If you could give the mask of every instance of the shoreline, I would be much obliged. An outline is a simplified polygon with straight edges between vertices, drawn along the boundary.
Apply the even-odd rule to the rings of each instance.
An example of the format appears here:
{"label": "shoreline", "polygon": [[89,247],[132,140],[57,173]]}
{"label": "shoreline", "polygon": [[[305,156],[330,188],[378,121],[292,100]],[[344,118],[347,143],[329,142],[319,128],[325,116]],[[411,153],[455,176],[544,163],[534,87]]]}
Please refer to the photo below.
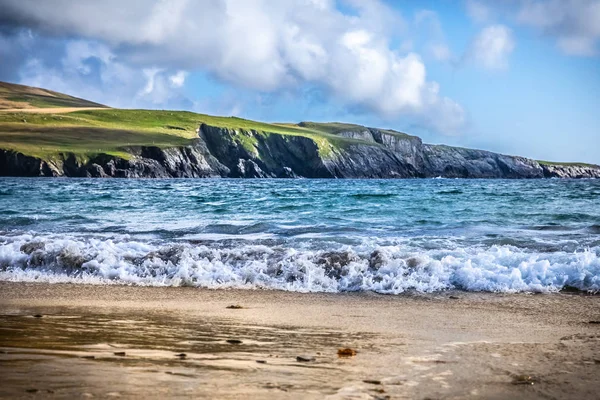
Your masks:
{"label": "shoreline", "polygon": [[[0,390],[0,397],[19,397],[35,393],[54,398],[119,396],[125,398],[189,397],[322,398],[427,398],[594,398],[600,387],[600,323],[600,297],[558,293],[537,295],[460,292],[455,291],[426,294],[382,295],[371,293],[301,293],[270,290],[204,289],[184,287],[148,287],[0,282],[0,373],[8,382]],[[358,352],[354,357],[338,357],[337,350],[348,347]],[[241,305],[242,309],[229,309],[230,305]],[[297,362],[296,356],[311,360]]]}
{"label": "shoreline", "polygon": [[443,179],[445,180],[484,181],[488,180],[495,181],[537,181],[541,180],[580,181],[595,181],[600,179],[600,176],[551,176],[529,177],[471,177],[433,176],[393,177],[387,177],[383,178],[379,177],[241,177],[219,176],[208,176],[204,177],[194,176],[79,176],[59,175],[55,176],[51,175],[0,175],[2,179],[46,179],[50,180],[55,179],[66,180],[70,179],[81,180],[124,180],[122,181],[135,180],[167,181],[176,180],[215,180],[238,181],[250,181],[254,180],[261,181],[332,181],[340,180],[347,181],[412,181],[435,180]]}

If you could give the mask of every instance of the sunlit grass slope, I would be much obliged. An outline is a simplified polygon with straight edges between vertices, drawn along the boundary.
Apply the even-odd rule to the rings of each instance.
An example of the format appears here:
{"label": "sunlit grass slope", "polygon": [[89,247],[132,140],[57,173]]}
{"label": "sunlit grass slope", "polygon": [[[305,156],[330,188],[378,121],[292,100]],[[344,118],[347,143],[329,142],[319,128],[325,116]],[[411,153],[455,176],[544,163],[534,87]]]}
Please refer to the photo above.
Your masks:
{"label": "sunlit grass slope", "polygon": [[[106,108],[102,109],[85,109],[85,107],[104,107],[98,104],[47,90],[11,84],[0,83],[0,98],[14,100],[11,104],[10,111],[0,111],[0,148],[17,151],[27,155],[48,159],[68,153],[73,153],[77,156],[83,156],[104,153],[127,157],[129,149],[136,146],[148,146],[169,147],[190,144],[192,140],[198,137],[197,128],[202,124],[239,131],[241,142],[252,144],[252,131],[262,135],[274,134],[300,136],[313,138],[320,148],[330,148],[330,146],[341,146],[361,141],[339,137],[327,124],[270,124],[233,117],[219,117],[183,111],[139,110]],[[50,107],[80,107],[81,111],[64,112],[60,110],[54,113],[34,112],[36,108],[47,108]],[[23,111],[15,110],[20,107]]]}
{"label": "sunlit grass slope", "polygon": [[5,109],[19,109],[65,107],[104,107],[106,106],[86,100],[60,93],[44,89],[4,82],[0,82],[0,110]]}

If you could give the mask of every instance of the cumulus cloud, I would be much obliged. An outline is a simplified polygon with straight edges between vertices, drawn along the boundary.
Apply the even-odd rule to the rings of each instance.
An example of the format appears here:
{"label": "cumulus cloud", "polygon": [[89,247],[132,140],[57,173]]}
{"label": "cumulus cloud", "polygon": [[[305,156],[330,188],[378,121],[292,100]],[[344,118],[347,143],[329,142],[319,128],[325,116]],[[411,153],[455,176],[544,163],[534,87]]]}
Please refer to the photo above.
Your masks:
{"label": "cumulus cloud", "polygon": [[[404,27],[405,21],[391,9],[379,1],[347,1],[352,11],[344,13],[331,0],[289,0],[278,2],[263,0],[208,0],[202,1],[180,0],[107,0],[100,2],[93,0],[53,0],[41,2],[33,0],[3,0],[3,14],[0,18],[0,24],[22,30],[29,30],[42,37],[77,38],[60,65],[48,74],[58,76],[61,68],[69,66],[63,81],[68,83],[74,75],[83,83],[83,77],[92,73],[94,63],[99,64],[99,80],[111,78],[102,82],[122,82],[131,79],[138,83],[136,98],[143,98],[154,104],[172,98],[183,85],[189,71],[200,70],[235,87],[270,93],[301,88],[304,84],[318,86],[341,104],[372,112],[389,119],[409,115],[428,123],[431,115],[437,115],[435,126],[443,131],[456,129],[464,119],[464,112],[458,104],[440,94],[438,84],[427,79],[424,61],[416,54],[402,52],[390,46],[394,38]],[[41,72],[42,61],[30,61],[22,75],[31,79],[35,71]],[[438,49],[437,56],[444,57],[443,50]]]}
{"label": "cumulus cloud", "polygon": [[500,70],[508,67],[508,58],[514,49],[515,44],[511,30],[503,25],[492,25],[483,29],[474,39],[468,51],[466,56],[468,60],[472,61],[485,68],[493,70]]}
{"label": "cumulus cloud", "polygon": [[586,56],[596,55],[598,51],[597,45],[600,38],[600,0],[548,0],[546,1],[530,1],[523,4],[517,15],[517,20],[524,24],[540,29],[545,33],[556,37],[558,47],[564,52],[571,55]]}
{"label": "cumulus cloud", "polygon": [[167,104],[177,107],[184,108],[194,104],[178,91],[179,86],[173,84],[173,78],[179,78],[180,72],[171,73],[169,70],[156,68],[145,68],[141,71],[119,61],[115,54],[105,45],[85,40],[68,41],[64,46],[63,56],[49,63],[48,57],[29,57],[19,69],[20,82],[33,86],[43,87],[72,94],[117,107],[154,107]]}
{"label": "cumulus cloud", "polygon": [[466,4],[468,13],[475,21],[480,22],[480,13],[477,12],[477,8],[486,9],[488,17],[491,9],[495,10],[499,14],[507,16],[518,24],[535,29],[542,34],[553,39],[560,50],[567,55],[584,56],[595,56],[599,55],[600,29],[600,0],[508,0],[501,2],[493,0],[469,0]]}
{"label": "cumulus cloud", "polygon": [[178,71],[174,74],[169,77],[169,80],[172,87],[177,88],[182,87],[188,74],[188,72],[179,70],[181,71]]}

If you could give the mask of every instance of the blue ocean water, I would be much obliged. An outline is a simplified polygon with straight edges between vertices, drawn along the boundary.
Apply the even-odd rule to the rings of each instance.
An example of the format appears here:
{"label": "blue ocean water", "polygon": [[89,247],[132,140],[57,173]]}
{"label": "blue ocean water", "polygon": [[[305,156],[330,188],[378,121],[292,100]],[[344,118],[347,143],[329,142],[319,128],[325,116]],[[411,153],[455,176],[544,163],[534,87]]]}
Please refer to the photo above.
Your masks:
{"label": "blue ocean water", "polygon": [[426,292],[450,289],[511,292],[528,291],[556,291],[568,286],[591,291],[600,291],[600,180],[474,180],[442,179],[404,180],[233,180],[217,179],[179,180],[41,179],[1,178],[0,183],[0,280],[213,287],[266,288],[300,291],[374,291],[394,294],[413,290]]}

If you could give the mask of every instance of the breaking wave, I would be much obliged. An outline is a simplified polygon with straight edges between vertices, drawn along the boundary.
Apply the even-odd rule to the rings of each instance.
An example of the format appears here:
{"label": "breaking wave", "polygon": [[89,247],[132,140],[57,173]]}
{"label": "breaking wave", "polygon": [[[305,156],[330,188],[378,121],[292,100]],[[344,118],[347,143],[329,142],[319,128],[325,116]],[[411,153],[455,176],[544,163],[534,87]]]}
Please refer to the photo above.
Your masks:
{"label": "breaking wave", "polygon": [[396,294],[408,291],[431,292],[452,289],[471,291],[517,292],[556,292],[568,286],[584,291],[600,292],[600,247],[577,252],[561,251],[546,253],[504,245],[462,247],[450,246],[446,249],[424,249],[401,243],[389,244],[366,241],[359,245],[338,245],[331,248],[311,248],[310,244],[301,243],[268,245],[240,241],[196,243],[185,242],[157,243],[113,238],[25,234],[12,236],[0,236],[0,281],[68,282],[96,284],[131,284],[149,286],[189,286],[211,288],[262,288],[306,292],[372,291],[389,294]]}

